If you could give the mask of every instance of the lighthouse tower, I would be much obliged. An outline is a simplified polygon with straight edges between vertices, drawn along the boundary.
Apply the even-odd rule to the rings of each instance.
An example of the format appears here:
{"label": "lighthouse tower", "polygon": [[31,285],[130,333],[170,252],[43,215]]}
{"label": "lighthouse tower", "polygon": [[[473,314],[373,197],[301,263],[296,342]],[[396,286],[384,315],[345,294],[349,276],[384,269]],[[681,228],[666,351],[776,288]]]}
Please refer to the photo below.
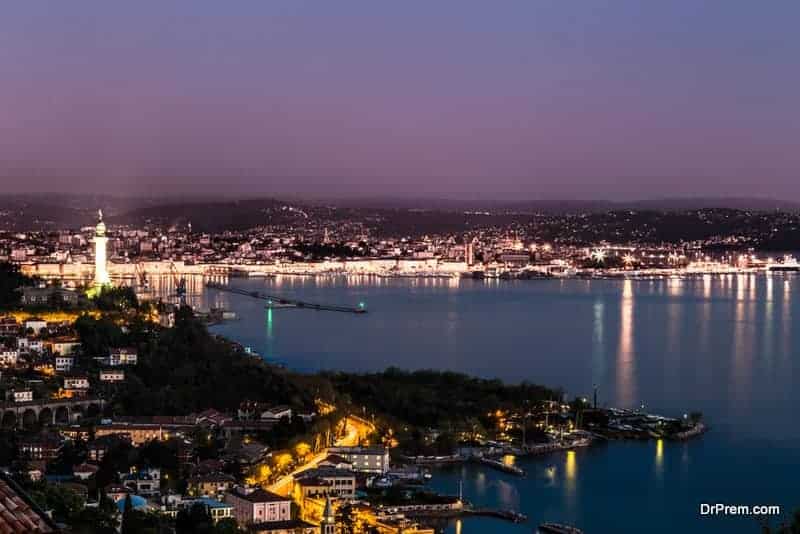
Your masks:
{"label": "lighthouse tower", "polygon": [[327,495],[326,500],[325,508],[323,513],[322,520],[320,527],[321,534],[337,534],[336,524],[335,521],[335,517],[330,497]]}
{"label": "lighthouse tower", "polygon": [[95,248],[95,271],[94,284],[97,288],[110,284],[110,278],[107,269],[107,246],[106,227],[103,219],[102,210],[98,210],[98,221],[94,238]]}

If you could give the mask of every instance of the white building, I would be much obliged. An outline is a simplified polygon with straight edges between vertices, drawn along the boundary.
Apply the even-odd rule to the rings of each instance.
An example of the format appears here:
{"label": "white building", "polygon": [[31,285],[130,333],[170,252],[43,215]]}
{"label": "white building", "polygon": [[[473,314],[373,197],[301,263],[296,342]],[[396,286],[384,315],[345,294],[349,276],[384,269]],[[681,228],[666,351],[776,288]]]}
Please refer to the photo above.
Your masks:
{"label": "white building", "polygon": [[41,352],[44,350],[44,345],[43,341],[37,338],[29,337],[19,337],[17,340],[17,347],[20,353]]}
{"label": "white building", "polygon": [[32,390],[13,390],[13,398],[15,403],[28,402],[33,401],[33,394]]}
{"label": "white building", "polygon": [[58,338],[50,341],[49,344],[51,348],[51,352],[54,354],[67,356],[75,353],[80,346],[80,342],[74,338]]}
{"label": "white building", "polygon": [[35,335],[41,334],[41,331],[47,327],[47,323],[45,320],[38,318],[31,318],[24,321],[24,330],[31,329]]}
{"label": "white building", "polygon": [[55,356],[55,370],[58,372],[67,372],[71,370],[74,364],[74,358],[71,356]]}
{"label": "white building", "polygon": [[367,473],[384,474],[388,472],[390,467],[389,462],[389,449],[381,448],[347,447],[334,447],[329,449],[330,453],[341,457],[351,463],[354,470]]}
{"label": "white building", "polygon": [[125,371],[120,369],[108,369],[99,371],[99,378],[101,382],[117,382],[124,381],[125,377]]}
{"label": "white building", "polygon": [[136,365],[138,358],[136,350],[132,348],[112,348],[110,352],[107,362],[109,366],[132,365]]}
{"label": "white building", "polygon": [[233,506],[233,515],[239,525],[245,525],[285,521],[289,521],[291,517],[291,498],[283,497],[274,493],[259,489],[237,488],[225,494],[225,502]]}
{"label": "white building", "polygon": [[0,365],[7,367],[15,366],[18,360],[19,352],[18,350],[5,347],[0,347]]}
{"label": "white building", "polygon": [[64,380],[64,389],[89,389],[89,382],[88,377],[80,375],[65,377]]}

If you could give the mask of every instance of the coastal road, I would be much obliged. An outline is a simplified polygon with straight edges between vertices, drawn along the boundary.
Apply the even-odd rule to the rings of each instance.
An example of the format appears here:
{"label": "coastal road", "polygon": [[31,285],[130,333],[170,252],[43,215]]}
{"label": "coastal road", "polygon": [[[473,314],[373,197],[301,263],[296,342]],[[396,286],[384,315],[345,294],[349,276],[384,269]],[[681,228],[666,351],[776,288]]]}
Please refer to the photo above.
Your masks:
{"label": "coastal road", "polygon": [[[299,474],[307,470],[315,468],[328,456],[328,449],[326,448],[316,454],[306,463],[280,478],[266,489],[281,496],[289,496],[292,490],[295,477]],[[368,422],[360,418],[351,416],[347,418],[346,423],[345,434],[340,438],[335,441],[334,446],[339,446],[343,447],[356,446],[360,443],[361,439],[367,435],[373,430],[373,426]]]}

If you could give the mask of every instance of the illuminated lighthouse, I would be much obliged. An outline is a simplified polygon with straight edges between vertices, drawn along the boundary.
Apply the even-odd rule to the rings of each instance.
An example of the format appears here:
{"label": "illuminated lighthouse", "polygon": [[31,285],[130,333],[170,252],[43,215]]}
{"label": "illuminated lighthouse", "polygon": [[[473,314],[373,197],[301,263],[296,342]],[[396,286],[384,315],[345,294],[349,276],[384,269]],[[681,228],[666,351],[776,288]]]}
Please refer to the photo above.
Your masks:
{"label": "illuminated lighthouse", "polygon": [[94,283],[97,288],[110,284],[110,280],[107,269],[107,246],[106,227],[103,220],[102,210],[98,210],[98,222],[96,229],[94,240],[95,246],[95,272]]}

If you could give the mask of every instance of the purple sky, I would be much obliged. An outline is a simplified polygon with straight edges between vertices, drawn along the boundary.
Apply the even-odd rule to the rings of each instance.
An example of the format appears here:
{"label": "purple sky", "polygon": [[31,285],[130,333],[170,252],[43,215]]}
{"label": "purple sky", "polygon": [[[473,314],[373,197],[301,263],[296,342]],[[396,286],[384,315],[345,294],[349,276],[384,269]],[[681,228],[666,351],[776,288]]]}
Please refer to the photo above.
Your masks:
{"label": "purple sky", "polygon": [[469,0],[335,1],[267,0],[49,1],[29,0],[4,4],[0,21],[0,177],[5,191],[91,191],[138,194],[169,193],[437,196],[441,197],[627,199],[672,196],[763,196],[800,200],[800,3],[795,0],[672,0],[658,3],[639,0]]}

